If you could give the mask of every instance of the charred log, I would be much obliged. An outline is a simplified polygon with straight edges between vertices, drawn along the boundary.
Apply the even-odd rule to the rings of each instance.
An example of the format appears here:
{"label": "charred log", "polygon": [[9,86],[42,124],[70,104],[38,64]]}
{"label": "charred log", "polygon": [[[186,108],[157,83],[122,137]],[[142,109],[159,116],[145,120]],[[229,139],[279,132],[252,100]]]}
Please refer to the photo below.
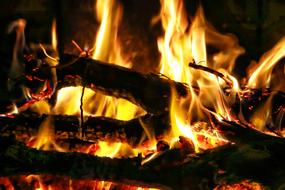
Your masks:
{"label": "charred log", "polygon": [[[85,57],[81,57],[64,54],[61,59],[59,66],[56,66],[58,83],[57,86],[57,90],[64,87],[73,86],[86,86],[95,90],[99,90],[105,94],[126,99],[136,104],[144,109],[151,114],[160,114],[168,110],[172,88],[176,89],[179,96],[184,97],[188,95],[189,91],[188,86],[182,83],[176,82],[164,76],[156,74],[143,74],[130,69],[111,64],[105,63]],[[237,113],[241,107],[246,116],[250,116],[253,111],[259,105],[264,103],[270,96],[274,96],[272,101],[276,102],[273,105],[272,113],[277,113],[280,107],[284,109],[285,105],[284,104],[285,97],[284,92],[275,92],[268,89],[243,89],[240,94],[241,100],[237,99],[233,106],[233,110]],[[38,67],[38,61],[34,59],[29,58],[27,63],[26,72],[23,78],[20,78],[15,81],[19,86],[25,86],[32,89],[42,89],[44,82],[51,79],[51,67],[46,64],[42,64]],[[11,96],[1,96],[1,101],[9,103],[16,98],[9,99],[15,93],[11,93]],[[39,97],[48,98],[47,92],[39,95]],[[221,77],[216,71],[209,70],[214,74]],[[194,87],[197,93],[199,93],[199,87]],[[201,69],[199,65],[194,67],[195,68]]]}
{"label": "charred log", "polygon": [[[111,142],[124,142],[134,147],[138,146],[143,142],[147,142],[148,138],[146,130],[153,132],[158,137],[162,135],[170,129],[170,123],[168,113],[160,115],[145,115],[128,121],[124,121],[102,117],[85,117],[83,125],[85,140],[93,141],[101,140]],[[0,117],[1,134],[8,134],[21,135],[25,134],[36,135],[38,132],[40,127],[44,120],[48,118],[52,120],[51,127],[53,128],[55,135],[58,139],[70,139],[81,136],[80,133],[80,122],[78,116],[58,115],[41,115],[34,113],[26,112],[28,113],[22,113],[13,117]]]}
{"label": "charred log", "polygon": [[[98,61],[89,58],[70,55],[65,54],[60,61],[60,66],[57,67],[57,72],[58,84],[57,89],[64,87],[82,85],[100,91],[108,95],[126,99],[142,107],[150,114],[160,114],[169,109],[169,105],[171,94],[171,88],[177,89],[177,95],[184,97],[188,95],[189,89],[187,85],[182,83],[176,82],[162,75],[156,74],[143,74],[130,69],[115,65]],[[240,93],[241,100],[239,100],[232,106],[241,106],[246,115],[250,115],[246,113],[251,112],[259,105],[264,104],[269,97],[273,96],[273,112],[279,110],[280,107],[285,107],[284,103],[285,97],[284,92],[278,91],[272,91],[269,89],[252,89],[244,88]],[[229,79],[220,73],[216,71],[197,65],[190,64],[193,68],[205,70],[222,78],[229,83]],[[32,74],[40,78],[44,78],[48,75],[50,67],[37,70],[40,71]],[[199,87],[192,86],[198,94],[199,92]],[[238,112],[239,108],[233,108]]]}
{"label": "charred log", "polygon": [[[240,112],[240,110],[243,115],[245,120],[250,123],[250,119],[252,118],[253,114],[265,105],[267,104],[269,106],[266,109],[270,111],[270,118],[271,118],[269,122],[265,124],[264,128],[273,131],[277,133],[282,130],[284,129],[285,123],[284,115],[285,113],[285,93],[281,91],[273,91],[270,89],[252,89],[244,88],[240,93],[240,99],[239,99],[231,106],[235,113],[239,113]],[[271,103],[269,104],[268,104],[268,100]]]}
{"label": "charred log", "polygon": [[29,148],[13,139],[1,137],[0,162],[0,172],[1,176],[36,174],[46,174],[66,176],[76,179],[95,179],[149,187],[158,187],[164,189],[212,189],[216,186],[221,184],[238,182],[247,179],[258,182],[272,189],[277,189],[283,185],[285,179],[284,175],[285,167],[284,161],[285,157],[284,151],[285,145],[284,139],[267,135],[232,122],[219,121],[220,130],[231,140],[236,143],[222,146],[198,154],[185,156],[181,151],[176,149],[160,152],[160,155],[154,159],[142,165],[142,157],[130,158],[113,158],[99,157],[78,153],[63,153],[47,151],[41,151]]}
{"label": "charred log", "polygon": [[74,84],[75,78],[80,79],[82,85],[101,91],[106,94],[112,96],[126,99],[140,106],[149,113],[154,114],[160,114],[168,110],[171,94],[171,89],[172,87],[177,90],[179,96],[188,96],[188,88],[185,84],[173,81],[160,75],[154,74],[143,74],[130,69],[111,64],[107,64],[99,61],[88,58],[79,58],[74,56],[66,55],[61,60],[62,64],[71,63],[66,66],[61,66],[57,68],[57,72],[59,88],[70,84],[69,81]]}

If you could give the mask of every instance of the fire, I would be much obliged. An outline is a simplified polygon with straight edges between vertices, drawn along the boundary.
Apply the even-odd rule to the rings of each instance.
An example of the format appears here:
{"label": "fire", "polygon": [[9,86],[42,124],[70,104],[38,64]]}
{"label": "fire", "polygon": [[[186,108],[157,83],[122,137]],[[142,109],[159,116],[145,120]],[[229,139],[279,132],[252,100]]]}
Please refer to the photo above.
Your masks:
{"label": "fire", "polygon": [[[131,120],[135,115],[143,113],[143,110],[131,103],[123,99],[119,99],[103,95],[99,92],[94,92],[93,90],[86,88],[83,95],[83,87],[67,87],[57,91],[57,101],[54,107],[51,108],[46,102],[40,101],[32,106],[32,110],[33,110],[39,113],[75,115],[80,116],[81,112],[81,103],[83,106],[83,116],[102,116],[124,120]],[[131,63],[125,60],[121,54],[119,42],[117,38],[117,33],[120,20],[122,13],[122,8],[118,1],[108,0],[110,1],[97,1],[96,6],[96,15],[100,24],[95,41],[94,52],[92,58],[110,63],[115,63],[127,67],[131,67]],[[37,136],[31,138],[27,145],[39,149],[47,150],[68,151],[57,145],[55,136],[53,131],[52,120],[48,117],[41,125]],[[100,141],[96,143],[99,148],[93,152],[94,155],[111,157],[132,156],[130,155],[136,156],[138,154],[138,150],[132,149],[129,145],[122,143],[114,143]],[[53,49],[57,50],[56,25],[55,19],[52,24],[51,40]],[[96,187],[99,189],[109,189],[113,183],[101,181]],[[46,53],[45,49],[43,46],[42,48],[47,57],[47,61],[52,63],[52,65],[56,65],[56,59]],[[46,189],[42,184],[39,176],[35,176],[40,185],[37,189]],[[86,154],[92,152],[91,147],[86,150]]]}
{"label": "fire", "polygon": [[[165,1],[161,0],[161,11],[160,16],[162,21],[162,25],[165,31],[164,37],[158,38],[158,48],[161,54],[160,69],[161,73],[176,81],[186,83],[190,88],[190,95],[185,99],[178,99],[174,89],[171,104],[170,116],[172,127],[172,138],[176,139],[179,135],[189,137],[193,142],[197,152],[202,146],[201,142],[198,142],[198,134],[205,133],[201,131],[193,131],[193,124],[198,121],[208,120],[208,112],[213,112],[221,116],[230,120],[231,118],[228,108],[228,99],[223,92],[222,86],[226,85],[224,81],[218,78],[213,74],[200,70],[196,70],[189,68],[188,64],[194,62],[195,65],[216,69],[223,73],[232,84],[232,95],[238,92],[239,85],[236,79],[229,74],[234,65],[234,61],[239,54],[243,53],[243,49],[238,46],[235,38],[229,35],[222,35],[218,33],[206,22],[202,8],[198,9],[192,23],[189,23],[186,12],[184,8],[183,1]],[[221,51],[209,58],[207,56],[206,47],[207,43],[217,47]],[[214,131],[210,137],[210,141],[214,144],[222,139]],[[215,38],[222,42],[224,46],[218,44]],[[196,92],[194,86],[199,87],[199,93]],[[209,130],[204,134],[209,137]],[[222,49],[229,46],[232,49]]]}
{"label": "fire", "polygon": [[[8,29],[8,32],[11,33],[14,31],[16,32],[16,40],[15,45],[13,50],[13,54],[12,63],[9,74],[10,79],[11,78],[15,78],[20,76],[23,71],[23,65],[19,62],[18,58],[19,59],[18,55],[21,54],[25,46],[25,33],[26,21],[23,19],[19,19],[11,23]],[[8,87],[12,88],[11,85],[8,84]]]}
{"label": "fire", "polygon": [[[94,52],[92,58],[109,63],[114,63],[126,67],[131,67],[131,63],[124,59],[121,53],[120,46],[117,35],[119,24],[122,14],[122,7],[118,1],[110,0],[106,1],[97,1],[95,6],[96,10],[96,17],[100,25],[96,36]],[[104,116],[123,120],[127,120],[131,119],[138,114],[143,113],[143,111],[133,104],[123,99],[118,99],[103,95],[99,92],[94,93],[94,91],[85,88],[83,99],[83,106],[84,114],[96,116]],[[58,99],[55,108],[55,113],[74,115],[80,115],[80,105],[81,103],[80,98],[82,94],[83,87],[70,87],[62,89],[58,92]],[[67,106],[65,102],[70,102]]]}
{"label": "fire", "polygon": [[[285,48],[285,38],[281,39],[274,48],[265,54],[255,66],[251,68],[246,85],[242,87],[232,72],[238,56],[244,53],[244,49],[238,45],[237,39],[232,35],[219,33],[206,21],[202,7],[199,7],[193,18],[188,18],[187,13],[184,7],[183,0],[161,0],[160,17],[164,34],[156,40],[161,57],[159,67],[160,73],[175,81],[187,84],[189,88],[189,93],[187,97],[180,97],[173,87],[169,113],[172,127],[162,138],[172,149],[182,136],[190,141],[194,151],[198,152],[228,143],[211,125],[212,118],[234,121],[238,119],[243,120],[242,113],[235,115],[231,109],[231,105],[249,88],[268,88],[272,77],[273,69],[284,56]],[[79,120],[87,116],[102,116],[127,121],[145,113],[142,109],[126,100],[104,95],[99,91],[95,91],[83,86],[63,88],[56,92],[57,96],[56,104],[52,107],[48,102],[39,97],[39,101],[30,106],[30,110],[42,114],[76,115]],[[97,32],[91,56],[88,52],[79,56],[90,56],[94,59],[111,64],[116,64],[124,67],[131,68],[132,64],[122,52],[118,36],[118,32],[123,9],[119,1],[113,0],[98,1],[95,6],[96,18],[100,25]],[[144,128],[151,145],[136,149],[125,143],[119,143],[99,141],[83,150],[78,151],[103,157],[132,157],[150,151],[155,151],[157,140],[152,131],[146,127]],[[57,144],[51,117],[47,117],[41,125],[37,134],[28,141],[27,145],[34,148],[44,150],[68,151]],[[18,61],[17,52],[23,50],[25,21],[20,19],[12,24],[10,30],[16,29],[16,41],[10,73],[12,77],[18,76],[22,68]],[[264,126],[271,120],[272,95],[252,115],[248,122],[254,127],[260,130],[264,130]],[[56,52],[58,44],[56,34],[56,20],[52,20],[51,45]],[[48,55],[43,45],[40,46],[47,57],[45,61],[51,66],[56,66],[58,62],[57,54]],[[42,184],[40,176],[28,176],[26,180],[36,179],[40,185],[34,189],[54,189],[50,186],[46,186]],[[111,189],[112,183],[101,181],[96,183],[96,189]],[[211,54],[207,52],[207,46],[212,46],[219,51]],[[52,68],[52,81],[56,84],[56,69]],[[26,97],[31,98],[32,94],[27,88],[23,87]],[[12,113],[18,113],[18,108],[14,103]],[[74,40],[73,42],[77,49],[82,50]],[[152,159],[152,157],[146,159],[142,164]],[[72,190],[72,180],[68,188]],[[138,186],[137,190],[144,190]],[[81,137],[84,141],[83,132]]]}
{"label": "fire", "polygon": [[270,121],[271,113],[272,97],[274,96],[270,96],[267,101],[256,110],[250,119],[251,123],[258,129],[262,131],[263,131],[266,124],[266,123]]}
{"label": "fire", "polygon": [[39,150],[39,149],[44,150],[55,150],[61,152],[65,152],[66,150],[57,145],[56,140],[55,142],[55,137],[52,124],[51,118],[47,117],[42,123],[39,129],[38,135],[35,138],[31,138],[29,143],[27,144],[30,146]]}
{"label": "fire", "polygon": [[120,5],[119,1],[111,0],[105,1],[97,1],[95,6],[96,10],[96,17],[100,25],[97,34],[95,42],[95,50],[92,58],[110,63],[115,63],[122,66],[127,67],[131,67],[131,63],[126,61],[122,56],[121,51],[120,44],[117,37],[118,33],[119,24],[121,19],[123,10],[121,5]]}
{"label": "fire", "polygon": [[[283,37],[273,48],[263,55],[257,64],[252,64],[250,68],[249,67],[248,80],[246,86],[249,88],[256,88],[254,89],[263,88],[269,88],[273,90],[282,90],[285,86],[283,82],[278,82],[284,78],[277,78],[277,82],[272,85],[271,80],[274,76],[273,70],[278,63],[285,55],[285,38]],[[260,130],[265,131],[265,126],[272,123],[271,115],[272,113],[272,100],[275,94],[276,93],[272,93],[270,97],[266,101],[265,103],[259,106],[250,119],[250,123]],[[280,117],[277,120],[281,122],[285,111],[280,111],[279,114]],[[276,128],[280,129],[282,128],[281,123],[277,124],[276,122]]]}
{"label": "fire", "polygon": [[56,27],[56,20],[55,18],[52,22],[51,31],[51,44],[53,49],[56,50],[57,50],[57,45],[58,41],[57,43]]}
{"label": "fire", "polygon": [[[253,71],[249,73],[249,79],[247,83],[247,86],[251,88],[268,88],[270,84],[271,77],[274,67],[278,62],[280,60],[285,56],[285,38],[282,38],[272,49],[262,56],[260,60],[255,69],[250,69]],[[284,87],[284,84],[280,84],[283,85]]]}

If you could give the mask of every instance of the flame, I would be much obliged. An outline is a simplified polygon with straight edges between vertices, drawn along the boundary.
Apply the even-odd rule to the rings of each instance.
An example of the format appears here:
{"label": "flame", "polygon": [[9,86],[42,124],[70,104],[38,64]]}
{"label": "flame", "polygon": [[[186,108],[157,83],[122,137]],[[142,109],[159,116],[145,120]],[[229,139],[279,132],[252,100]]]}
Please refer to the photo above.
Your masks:
{"label": "flame", "polygon": [[[117,35],[120,19],[122,15],[122,8],[118,1],[110,0],[105,1],[96,1],[96,13],[97,19],[100,23],[95,42],[95,49],[92,58],[109,63],[115,63],[122,66],[129,67],[132,65],[128,62],[122,57],[120,45],[118,41]],[[84,114],[96,116],[103,116],[110,117],[123,120],[128,120],[133,118],[138,111],[138,107],[131,103],[123,99],[118,99],[100,94],[99,92],[94,93],[91,89],[85,89],[83,101]],[[74,115],[78,115],[80,112],[79,108],[81,103],[80,100],[82,93],[82,87],[70,87],[62,89],[58,92],[58,98],[57,103],[55,107],[55,113],[64,114]],[[96,108],[94,111],[94,107]]]}
{"label": "flame", "polygon": [[96,10],[96,16],[99,23],[100,21],[100,26],[97,33],[95,44],[95,50],[93,55],[93,59],[95,59],[109,63],[115,63],[121,66],[127,67],[131,67],[131,63],[130,63],[123,59],[121,52],[120,44],[117,37],[119,24],[121,19],[123,10],[121,5],[120,5],[119,1],[113,0],[108,0],[104,1],[97,1],[95,6]]}
{"label": "flame", "polygon": [[40,127],[39,128],[38,134],[34,137],[30,139],[30,142],[28,142],[28,145],[39,150],[39,149],[44,150],[53,150],[53,149],[60,152],[65,152],[65,150],[59,146],[57,144],[55,140],[55,136],[52,124],[52,121],[50,117],[47,117],[42,123]]}
{"label": "flame", "polygon": [[47,114],[51,113],[51,108],[50,104],[46,101],[44,100],[40,100],[42,101],[39,101],[30,106],[31,111],[38,113],[41,115],[43,114]]}
{"label": "flame", "polygon": [[259,107],[254,113],[251,117],[250,119],[250,123],[254,125],[254,127],[255,127],[260,130],[263,131],[265,126],[270,119],[272,110],[272,100],[274,93],[266,100],[266,102]]}
{"label": "flame", "polygon": [[[97,144],[99,147],[99,149],[93,154],[100,157],[108,157],[112,158],[117,157],[115,158],[126,157],[130,157],[137,156],[140,151],[141,153],[141,151],[137,149],[133,149],[132,147],[125,143],[112,143],[101,141],[100,140]],[[88,154],[88,149],[87,152]]]}
{"label": "flame", "polygon": [[[99,92],[94,92],[94,90],[88,89],[84,89],[84,94],[82,98],[83,87],[67,87],[58,91],[56,104],[54,108],[54,113],[59,114],[78,115],[82,114],[80,108],[82,102],[83,113],[84,115],[99,116],[103,116],[123,120],[129,120],[133,118],[138,114],[143,113],[143,111],[135,105],[126,100],[103,95]],[[98,60],[108,63],[115,63],[121,66],[128,67],[133,66],[122,55],[119,41],[117,35],[120,21],[123,11],[119,1],[113,0],[107,0],[105,1],[96,1],[96,17],[100,25],[96,37],[92,58]],[[95,153],[95,155],[99,156],[118,157],[123,156],[138,155],[137,151],[133,149],[128,145],[123,143],[112,143],[99,141],[97,144],[100,148]],[[72,43],[78,46],[75,42]]]}
{"label": "flame", "polygon": [[[121,53],[121,47],[117,37],[119,24],[122,16],[123,11],[122,7],[118,1],[112,0],[108,0],[104,1],[96,1],[96,14],[97,20],[101,23],[97,33],[95,44],[95,50],[92,58],[109,63],[115,63],[121,66],[127,67],[131,67],[132,64],[124,59]],[[116,99],[107,97],[97,94],[94,102],[100,103],[98,108],[102,110],[107,106],[106,116],[115,118],[123,120],[128,120],[134,117],[138,109],[137,107],[130,103],[122,99],[114,100]]]}
{"label": "flame", "polygon": [[51,44],[53,49],[56,50],[57,50],[57,43],[58,45],[57,39],[57,35],[56,31],[57,27],[56,29],[57,26],[56,23],[56,19],[53,19],[51,29]]}
{"label": "flame", "polygon": [[250,72],[248,76],[249,78],[247,85],[247,87],[252,88],[265,88],[269,87],[270,83],[271,75],[274,67],[278,62],[280,60],[285,56],[285,37],[283,37],[272,49],[262,56],[257,66],[253,71],[254,72]]}
{"label": "flame", "polygon": [[182,1],[175,1],[171,0],[169,1],[161,1],[161,14],[160,12],[162,23],[163,29],[165,30],[165,34],[163,38],[162,37],[158,39],[158,48],[161,54],[160,68],[160,72],[177,81],[186,82],[190,80],[190,76],[187,71],[187,64],[192,60],[190,43],[188,36],[185,34],[187,26],[187,23],[184,12],[185,12]]}
{"label": "flame", "polygon": [[[23,65],[19,62],[18,57],[22,55],[24,47],[25,47],[25,33],[26,21],[23,19],[18,19],[10,24],[8,28],[8,33],[10,33],[14,31],[16,32],[16,40],[15,45],[13,50],[13,54],[12,63],[9,74],[10,79],[11,78],[16,78],[20,76],[23,72]],[[9,86],[10,88],[10,85]]]}
{"label": "flame", "polygon": [[[189,34],[187,34],[186,30],[188,26],[186,15],[183,5],[183,1],[175,1],[171,0],[169,1],[161,1],[161,10],[160,14],[163,28],[165,31],[164,37],[160,37],[157,42],[158,46],[158,50],[161,52],[160,70],[161,73],[177,81],[188,83],[192,80],[192,77],[188,71],[188,64],[192,59],[191,48],[191,43]],[[178,137],[186,132],[185,135],[189,137],[195,141],[191,128],[184,122],[186,121],[185,114],[178,108],[176,98],[174,89],[171,104],[170,115],[172,127],[172,134],[168,140],[173,141],[172,139],[178,138]]]}
{"label": "flame", "polygon": [[[241,89],[239,82],[232,74],[236,58],[243,53],[244,49],[239,46],[236,38],[232,35],[218,33],[205,19],[203,9],[199,7],[194,17],[189,19],[182,0],[161,0],[160,17],[154,17],[152,24],[160,18],[165,34],[157,40],[158,49],[161,54],[161,58],[159,68],[161,73],[173,80],[187,84],[189,88],[189,93],[187,97],[181,97],[173,87],[169,111],[172,129],[162,138],[173,148],[181,136],[190,141],[195,152],[215,147],[226,142],[211,125],[211,116],[219,120],[226,119],[231,121],[237,119],[231,114],[230,106],[239,96]],[[80,116],[103,116],[123,120],[129,120],[143,113],[142,109],[126,100],[107,96],[93,90],[80,86],[78,87],[67,87],[58,91],[56,104],[53,108],[45,101],[38,97],[38,102],[31,106],[30,109],[40,114],[63,114]],[[118,34],[119,26],[123,11],[121,4],[115,0],[107,0],[103,1],[97,0],[95,8],[97,20],[100,24],[97,32],[93,50],[84,52],[76,42],[72,42],[81,52],[80,56],[90,56],[89,52],[93,52],[92,58],[111,64],[115,63],[121,66],[131,68],[133,64],[122,54]],[[246,87],[251,88],[264,88],[269,86],[273,69],[280,59],[284,57],[285,47],[285,37],[277,45],[260,59],[259,63],[251,72]],[[100,141],[90,146],[84,152],[98,156],[117,157],[131,157],[155,149],[156,145],[156,138],[152,131],[141,123],[151,143],[149,147],[135,150],[125,143],[113,143]],[[47,117],[40,126],[38,134],[30,139],[27,145],[37,149],[48,150],[66,151],[57,144],[51,117]],[[9,74],[11,78],[17,76],[23,68],[18,59],[18,54],[23,50],[25,43],[24,35],[25,21],[21,19],[11,23],[9,31],[16,30],[16,43],[14,49],[12,66]],[[264,130],[264,126],[270,121],[272,96],[253,115],[250,119],[250,123],[260,130]],[[51,43],[53,49],[57,51],[56,20],[52,20]],[[47,54],[45,48],[41,45],[42,50],[47,57],[46,62],[53,66],[57,65],[58,59]],[[103,189],[111,189],[112,182],[101,181],[96,183],[96,188]],[[43,185],[39,176],[28,176],[27,180],[35,177],[39,183],[38,190],[47,189],[52,189],[52,187]],[[36,96],[27,88],[22,87],[28,100]],[[158,156],[161,152],[156,152],[151,156],[145,159],[142,164]],[[207,53],[207,46],[215,47],[217,53]],[[56,77],[55,68],[53,68],[53,82],[56,83]],[[18,113],[16,105],[10,113]],[[72,181],[69,182],[70,189],[72,189]],[[281,119],[285,112],[280,112]],[[138,186],[137,190],[145,189]]]}
{"label": "flame", "polygon": [[0,114],[0,117],[14,117],[12,116],[19,113],[19,111],[16,105],[14,103],[9,107],[10,109],[9,108],[10,111],[3,114]]}
{"label": "flame", "polygon": [[[174,89],[172,94],[170,114],[172,129],[170,135],[172,139],[176,139],[180,136],[185,136],[192,140],[195,147],[195,151],[198,151],[202,146],[201,142],[198,142],[198,137],[203,135],[210,139],[212,145],[216,144],[216,141],[223,141],[216,132],[209,132],[209,130],[201,131],[193,131],[193,124],[197,121],[203,121],[208,120],[209,113],[214,113],[230,120],[232,120],[228,104],[235,99],[235,95],[239,90],[239,85],[236,79],[230,73],[234,66],[235,60],[244,50],[238,44],[236,39],[231,35],[223,35],[218,33],[213,27],[209,25],[204,17],[203,9],[199,7],[191,24],[188,21],[187,15],[182,1],[168,0],[161,0],[161,9],[160,16],[162,21],[162,25],[165,32],[164,36],[158,39],[158,48],[161,54],[160,69],[161,73],[176,81],[182,82],[188,84],[190,93],[187,98],[178,97]],[[213,73],[206,72],[202,70],[189,68],[188,63],[194,62],[198,66],[216,69],[224,75],[223,81]],[[218,54],[211,55],[209,60],[207,56],[206,46],[208,43],[219,50]],[[230,98],[225,96],[222,86],[226,86],[225,79],[231,83],[231,94]],[[199,90],[198,94],[192,86],[197,86]]]}
{"label": "flame", "polygon": [[[270,84],[274,74],[273,71],[274,68],[285,55],[285,37],[283,37],[272,49],[264,54],[259,61],[258,64],[250,65],[248,76],[248,81],[246,85],[247,88],[269,88],[273,90],[277,90],[284,89],[285,85],[281,81],[284,79],[282,77],[277,83],[277,80],[274,84]],[[272,123],[271,119],[272,111],[272,100],[275,92],[272,92],[271,96],[267,99],[265,103],[259,106],[259,107],[253,114],[250,119],[250,123],[256,128],[263,131],[265,130],[265,126]],[[276,118],[276,129],[280,130],[282,119],[284,112],[282,109],[279,113],[279,117]]]}

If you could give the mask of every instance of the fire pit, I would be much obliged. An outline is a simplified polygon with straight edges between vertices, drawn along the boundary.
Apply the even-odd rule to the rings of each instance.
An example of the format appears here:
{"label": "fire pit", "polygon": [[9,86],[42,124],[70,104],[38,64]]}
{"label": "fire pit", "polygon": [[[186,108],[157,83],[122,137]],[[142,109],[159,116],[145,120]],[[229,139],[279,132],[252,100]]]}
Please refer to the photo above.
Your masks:
{"label": "fire pit", "polygon": [[[220,33],[206,20],[203,8],[200,4],[193,15],[189,14],[182,0],[160,0],[159,11],[149,19],[148,27],[155,33],[160,33],[155,40],[156,48],[148,47],[140,52],[134,47],[130,47],[128,39],[142,34],[132,34],[123,39],[119,39],[120,27],[123,18],[123,7],[120,1],[108,0],[99,0],[94,2],[97,27],[93,46],[82,44],[84,38],[78,30],[76,35],[64,38],[64,15],[61,11],[64,2],[56,3],[56,16],[51,25],[50,44],[28,42],[25,38],[26,27],[30,23],[22,18],[17,18],[8,25],[8,33],[15,36],[12,51],[6,54],[1,52],[0,57],[2,61],[0,123],[1,128],[0,143],[0,189],[35,189],[39,190],[74,189],[189,189],[283,189],[285,180],[284,127],[285,94],[284,89],[284,64],[281,63],[285,53],[285,38],[282,38],[256,62],[252,62],[247,68],[247,75],[235,65],[237,58],[245,52],[234,35]],[[152,56],[158,55],[159,59],[155,57],[144,63],[148,54]],[[134,62],[139,56],[143,60],[139,66]],[[159,25],[161,32],[156,32]],[[69,45],[65,42],[70,38]]]}

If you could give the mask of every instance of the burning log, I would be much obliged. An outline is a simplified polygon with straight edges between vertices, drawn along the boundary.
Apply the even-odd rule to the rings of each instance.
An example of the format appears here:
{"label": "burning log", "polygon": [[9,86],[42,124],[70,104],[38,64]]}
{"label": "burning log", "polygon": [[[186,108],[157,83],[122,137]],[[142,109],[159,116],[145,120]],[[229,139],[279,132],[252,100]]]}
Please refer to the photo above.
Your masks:
{"label": "burning log", "polygon": [[[184,97],[189,95],[189,88],[186,84],[174,81],[162,75],[156,74],[143,74],[130,69],[115,65],[84,57],[79,57],[74,55],[64,54],[57,67],[57,79],[58,81],[57,90],[64,87],[75,86],[86,86],[95,90],[99,90],[105,94],[126,99],[142,107],[150,114],[160,114],[168,110],[171,96],[171,88],[176,89],[179,97]],[[258,89],[242,88],[244,89],[240,92],[241,102],[239,100],[232,106],[242,106],[244,110],[257,104],[263,104],[271,95],[274,96],[274,110],[278,110],[280,106],[284,107],[284,103],[285,96],[284,92],[278,91],[272,91],[269,89]],[[33,70],[29,75],[31,75],[35,78],[44,79],[49,79],[51,67],[40,67]],[[197,69],[201,69],[214,74],[222,78],[231,85],[231,81],[221,73],[206,67],[196,65],[189,63],[190,66]],[[199,93],[199,87],[192,86],[197,93]],[[234,108],[237,112],[240,108]]]}
{"label": "burning log", "polygon": [[[57,90],[69,86],[86,86],[92,89],[101,91],[105,94],[126,99],[145,109],[150,114],[162,114],[169,109],[169,104],[171,96],[171,90],[172,88],[176,89],[178,96],[185,97],[189,95],[189,88],[186,84],[174,81],[162,75],[156,74],[143,74],[130,69],[115,65],[84,57],[80,57],[73,55],[64,54],[61,58],[59,66],[56,66],[57,72]],[[280,107],[284,107],[285,94],[281,91],[275,92],[268,89],[251,89],[245,88],[240,94],[241,99],[234,103],[233,108],[235,112],[239,112],[239,106],[241,106],[246,115],[251,115],[246,113],[252,112],[251,108],[266,101],[271,95],[274,95],[275,102],[273,110],[273,113],[280,109]],[[51,71],[52,67],[44,64],[38,67],[37,60],[28,57],[26,71],[23,78],[18,78],[16,82],[29,88],[35,89],[38,85],[41,89],[44,81],[51,80]],[[206,70],[219,76],[228,81],[222,74],[207,68],[190,64],[194,68]],[[1,99],[2,102],[11,102],[7,92]],[[199,94],[199,87],[192,86]],[[46,93],[41,93],[46,96]],[[37,100],[33,100],[32,103],[36,101]],[[35,80],[30,80],[32,78]]]}
{"label": "burning log", "polygon": [[[128,121],[124,121],[102,117],[85,117],[82,128],[84,128],[85,140],[93,142],[97,140],[112,142],[123,142],[127,143],[133,147],[137,147],[141,143],[145,141],[146,142],[148,138],[146,130],[151,131],[158,137],[170,129],[170,122],[168,113],[160,115],[150,115],[148,114]],[[58,115],[41,115],[34,113],[22,113],[13,117],[0,117],[1,134],[11,134],[20,135],[27,134],[33,135],[37,134],[41,125],[45,119],[50,118],[52,121],[53,130],[55,133],[57,138],[62,139],[67,139],[81,136],[80,135],[80,122],[78,116]]]}
{"label": "burning log", "polygon": [[[61,61],[61,65],[57,68],[58,88],[60,88],[76,84],[76,79],[80,79],[79,85],[83,85],[103,92],[108,95],[126,99],[140,106],[151,114],[160,114],[168,110],[171,96],[171,89],[172,87],[177,90],[179,96],[187,96],[189,91],[187,85],[169,79],[161,75],[153,74],[143,74],[130,69],[106,63],[88,58],[78,58],[77,56],[65,55]],[[64,63],[69,63],[66,67]]]}
{"label": "burning log", "polygon": [[[89,58],[72,55],[63,54],[59,65],[55,67],[49,65],[40,60],[41,63],[39,67],[39,60],[33,59],[29,56],[26,56],[26,64],[25,73],[14,81],[19,92],[20,86],[24,86],[30,89],[36,89],[41,92],[35,92],[36,100],[25,100],[33,103],[39,99],[45,99],[51,95],[51,91],[54,85],[52,79],[52,69],[56,67],[57,73],[57,90],[69,86],[85,86],[102,92],[107,95],[126,99],[144,109],[149,113],[154,114],[160,114],[168,110],[171,94],[171,89],[175,88],[180,96],[187,96],[189,91],[187,85],[172,80],[162,75],[154,74],[143,74],[124,67],[103,62]],[[1,101],[4,102],[18,101],[21,107],[23,104],[23,96],[20,100],[18,93],[16,98],[13,91],[11,96],[2,96]],[[46,92],[41,91],[46,81],[50,81]]]}
{"label": "burning log", "polygon": [[143,158],[139,157],[133,158],[109,158],[92,156],[80,153],[64,153],[48,151],[40,151],[29,148],[13,139],[9,138],[1,137],[0,162],[0,172],[1,176],[37,174],[46,174],[66,176],[76,179],[95,179],[149,187],[158,187],[162,189],[212,189],[216,186],[222,184],[239,182],[243,180],[252,180],[272,189],[277,189],[283,185],[285,166],[283,161],[285,157],[284,151],[285,145],[284,139],[267,135],[235,123],[226,121],[217,121],[222,133],[235,143],[222,146],[196,154],[184,155],[183,151],[175,149],[159,152],[160,155],[146,163],[141,165]]}

